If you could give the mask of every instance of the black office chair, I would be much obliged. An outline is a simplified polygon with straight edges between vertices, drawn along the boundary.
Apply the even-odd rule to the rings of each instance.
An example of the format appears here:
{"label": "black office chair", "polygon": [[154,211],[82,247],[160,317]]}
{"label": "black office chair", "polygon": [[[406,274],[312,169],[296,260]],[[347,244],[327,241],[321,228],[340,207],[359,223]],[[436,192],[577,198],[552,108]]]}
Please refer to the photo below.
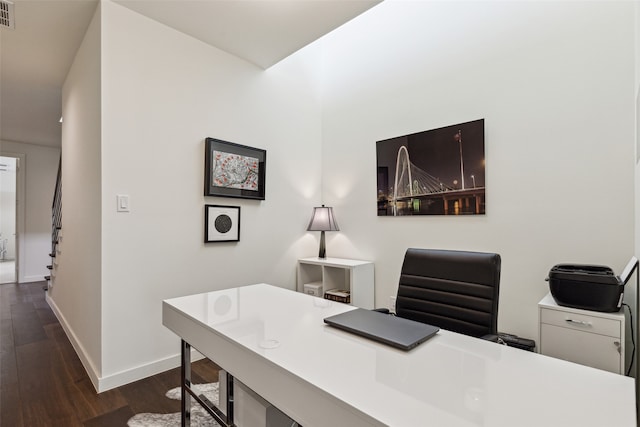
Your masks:
{"label": "black office chair", "polygon": [[396,315],[402,317],[436,326],[448,330],[493,341],[498,341],[497,324],[501,259],[500,254],[462,251],[423,249],[410,248],[406,252],[401,272],[396,302]]}

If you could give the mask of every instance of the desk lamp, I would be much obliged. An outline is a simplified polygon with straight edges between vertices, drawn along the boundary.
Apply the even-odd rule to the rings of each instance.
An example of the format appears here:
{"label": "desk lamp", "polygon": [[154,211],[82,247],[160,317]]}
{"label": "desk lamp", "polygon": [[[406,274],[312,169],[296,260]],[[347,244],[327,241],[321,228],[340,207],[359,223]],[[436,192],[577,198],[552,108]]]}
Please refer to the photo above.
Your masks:
{"label": "desk lamp", "polygon": [[319,258],[326,258],[325,231],[339,231],[333,212],[332,207],[326,207],[323,205],[320,207],[314,207],[312,217],[307,229],[307,231],[321,231],[320,245],[319,250]]}

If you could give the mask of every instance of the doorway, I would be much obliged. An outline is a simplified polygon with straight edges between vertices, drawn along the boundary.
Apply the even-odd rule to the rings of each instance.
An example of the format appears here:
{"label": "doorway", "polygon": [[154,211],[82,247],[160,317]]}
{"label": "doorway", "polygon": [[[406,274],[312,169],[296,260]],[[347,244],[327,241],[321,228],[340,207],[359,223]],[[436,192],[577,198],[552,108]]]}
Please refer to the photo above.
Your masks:
{"label": "doorway", "polygon": [[17,229],[17,179],[18,159],[14,157],[10,157],[0,156],[0,284],[11,283],[17,283],[17,243],[16,239]]}

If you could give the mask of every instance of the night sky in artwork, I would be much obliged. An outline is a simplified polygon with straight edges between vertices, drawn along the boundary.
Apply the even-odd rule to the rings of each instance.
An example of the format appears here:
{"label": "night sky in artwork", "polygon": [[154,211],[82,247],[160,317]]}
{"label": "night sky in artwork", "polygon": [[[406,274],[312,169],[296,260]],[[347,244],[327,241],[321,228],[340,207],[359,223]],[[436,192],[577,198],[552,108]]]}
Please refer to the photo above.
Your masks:
{"label": "night sky in artwork", "polygon": [[[377,142],[377,160],[379,168],[388,168],[388,182],[386,188],[390,188],[394,186],[396,162],[398,151],[403,144],[407,147],[411,163],[449,186],[454,187],[454,181],[457,180],[457,188],[461,188],[460,147],[456,135],[460,130],[462,142],[462,153],[464,162],[465,188],[473,187],[472,174],[474,178],[476,187],[485,187],[484,142],[484,119],[474,121],[445,127],[393,138]],[[377,189],[382,190],[380,181]]]}

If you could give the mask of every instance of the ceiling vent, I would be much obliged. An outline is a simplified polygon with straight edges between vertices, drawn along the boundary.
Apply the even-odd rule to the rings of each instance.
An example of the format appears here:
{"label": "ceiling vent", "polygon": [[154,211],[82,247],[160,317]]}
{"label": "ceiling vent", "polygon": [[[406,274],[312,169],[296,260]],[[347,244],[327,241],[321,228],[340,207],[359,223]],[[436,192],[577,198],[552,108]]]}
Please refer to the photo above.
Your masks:
{"label": "ceiling vent", "polygon": [[5,28],[14,29],[15,28],[14,15],[14,5],[12,2],[5,0],[0,0],[0,26]]}

